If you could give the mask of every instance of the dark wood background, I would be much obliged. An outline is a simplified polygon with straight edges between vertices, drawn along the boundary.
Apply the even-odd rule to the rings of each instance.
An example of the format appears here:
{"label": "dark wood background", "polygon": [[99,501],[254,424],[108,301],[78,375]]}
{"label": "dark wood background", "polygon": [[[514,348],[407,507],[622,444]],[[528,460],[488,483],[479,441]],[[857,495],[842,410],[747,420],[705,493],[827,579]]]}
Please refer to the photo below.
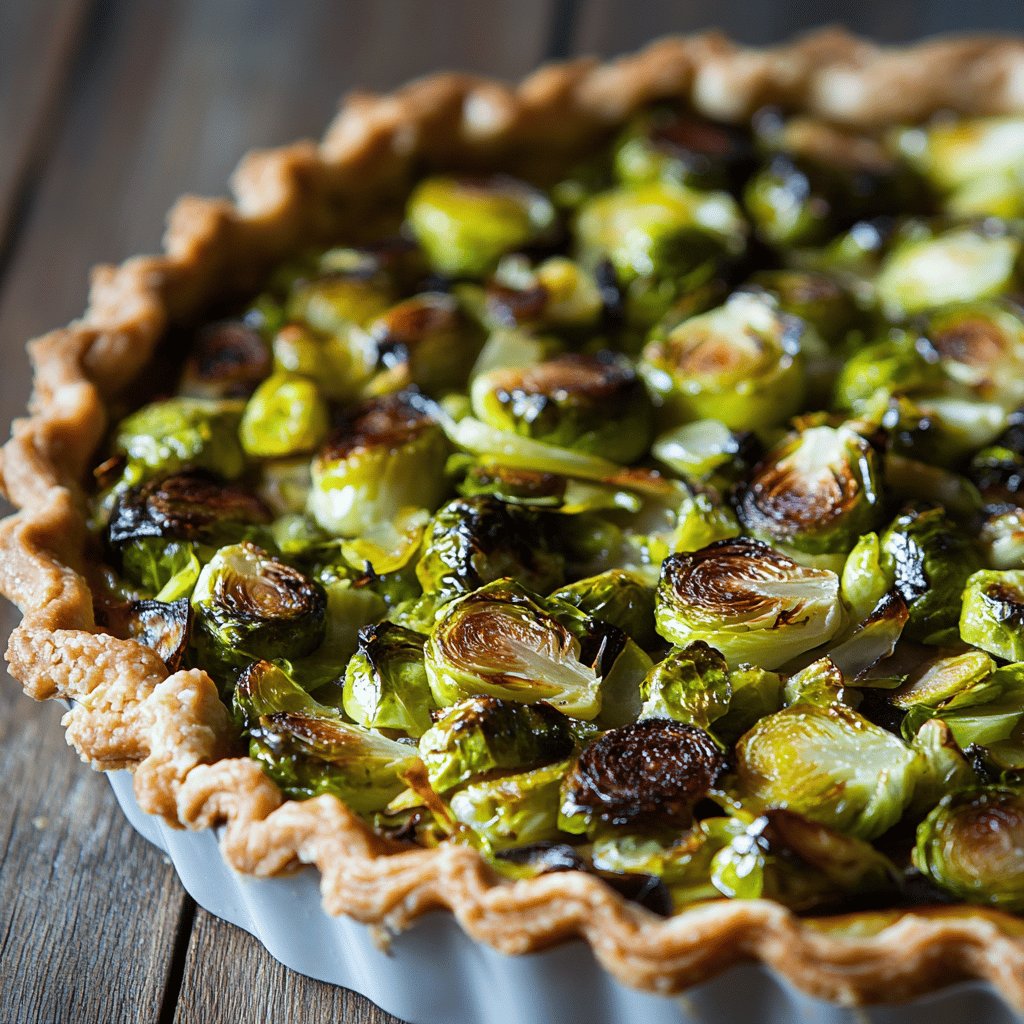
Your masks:
{"label": "dark wood background", "polygon": [[[20,412],[29,392],[24,340],[73,318],[84,306],[88,267],[158,248],[165,210],[181,192],[220,193],[233,166],[247,149],[320,133],[346,91],[355,87],[385,90],[428,71],[455,67],[515,80],[543,61],[583,52],[610,54],[632,49],[659,33],[720,27],[748,43],[770,42],[831,19],[888,42],[959,28],[1024,31],[1022,0],[833,0],[305,0],[0,0],[0,415],[4,422]],[[130,830],[104,779],[82,767],[64,743],[58,707],[34,705],[5,678],[0,681],[0,773],[5,811],[0,817],[0,1021],[4,1024],[205,1024],[218,1021],[349,1022],[400,1024],[361,997],[287,972],[253,938],[197,908],[180,886],[167,859]],[[13,610],[3,605],[0,633],[7,634],[15,621]]]}

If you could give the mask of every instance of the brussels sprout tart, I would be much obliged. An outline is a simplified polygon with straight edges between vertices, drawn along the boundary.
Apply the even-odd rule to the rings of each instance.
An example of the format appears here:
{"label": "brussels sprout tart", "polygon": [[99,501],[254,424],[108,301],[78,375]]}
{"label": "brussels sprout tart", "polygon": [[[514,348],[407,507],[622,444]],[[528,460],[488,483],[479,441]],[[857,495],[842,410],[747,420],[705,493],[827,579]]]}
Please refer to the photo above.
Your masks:
{"label": "brussels sprout tart", "polygon": [[432,907],[449,906],[472,936],[517,953],[580,934],[621,980],[657,991],[678,990],[737,960],[758,957],[810,992],[848,1002],[903,998],[962,977],[983,976],[1024,1007],[1024,736],[1024,321],[1021,248],[1024,47],[1014,41],[952,40],[892,51],[829,33],[772,51],[745,51],[715,36],[667,41],[624,61],[545,68],[516,89],[452,75],[426,80],[387,98],[354,97],[322,143],[250,156],[236,176],[236,204],[186,199],[172,213],[165,255],[98,270],[85,318],[33,343],[36,395],[4,451],[3,486],[20,511],[3,523],[0,584],[25,613],[8,649],[12,672],[33,696],[69,699],[68,740],[98,768],[132,767],[145,810],[192,829],[224,823],[223,853],[236,869],[262,875],[316,863],[327,910],[398,928]]}

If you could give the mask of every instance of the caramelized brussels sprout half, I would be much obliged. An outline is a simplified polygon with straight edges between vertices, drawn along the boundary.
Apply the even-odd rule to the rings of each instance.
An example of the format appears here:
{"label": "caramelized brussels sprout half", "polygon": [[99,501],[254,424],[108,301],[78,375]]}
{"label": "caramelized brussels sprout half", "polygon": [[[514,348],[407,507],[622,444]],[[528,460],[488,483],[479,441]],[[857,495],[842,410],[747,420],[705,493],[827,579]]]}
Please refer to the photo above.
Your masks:
{"label": "caramelized brussels sprout half", "polygon": [[416,749],[345,721],[336,709],[319,704],[295,683],[283,669],[264,660],[252,663],[240,676],[233,697],[235,709],[251,737],[250,754],[289,798],[304,799],[326,794],[338,797],[358,813],[368,814],[381,810],[406,787],[399,774],[411,766],[416,757]]}
{"label": "caramelized brussels sprout half", "polygon": [[693,725],[705,730],[728,711],[732,693],[730,683],[728,667],[723,656],[705,643],[698,641],[679,649],[674,649],[659,663],[655,666],[642,683],[641,694],[645,698],[639,719],[668,719]]}
{"label": "caramelized brussels sprout half", "polygon": [[948,794],[918,828],[914,864],[941,888],[958,899],[1011,911],[1024,911],[1024,873],[1021,869],[1021,852],[1024,847],[1024,791],[1018,786],[983,786]]}
{"label": "caramelized brussels sprout half", "polygon": [[1011,235],[974,227],[956,227],[931,237],[908,240],[896,246],[885,258],[875,284],[879,301],[887,315],[895,319],[956,302],[970,302],[993,298],[1012,292],[1016,283],[1022,242]]}
{"label": "caramelized brussels sprout half", "polygon": [[1002,659],[1016,662],[1024,661],[1024,570],[981,570],[970,577],[963,592],[963,602],[959,625],[961,639]]}
{"label": "caramelized brussels sprout half", "polygon": [[423,180],[410,195],[406,216],[413,233],[435,270],[448,276],[482,276],[493,270],[502,255],[532,245],[551,235],[555,227],[556,217],[553,205],[544,193],[525,183],[506,176],[479,179],[436,176]]}
{"label": "caramelized brussels sprout half", "polygon": [[464,699],[443,712],[435,724],[420,737],[419,751],[433,789],[440,794],[490,772],[528,769],[568,757],[573,752],[574,740],[566,717],[543,702],[529,705],[504,700],[491,696],[478,696]]}
{"label": "caramelized brussels sprout half", "polygon": [[315,650],[325,638],[327,601],[323,586],[249,542],[219,549],[202,570],[191,598],[198,625],[213,643],[227,652],[243,652],[253,658],[298,658]]}
{"label": "caramelized brussels sprout half", "polygon": [[868,441],[849,427],[815,426],[788,437],[768,453],[741,490],[737,506],[739,519],[752,535],[764,541],[811,554],[849,551],[859,535],[875,527],[881,512],[882,497],[877,455]]}
{"label": "caramelized brussels sprout half", "polygon": [[423,553],[416,569],[417,576],[425,592],[435,592],[447,599],[463,594],[505,577],[514,577],[531,590],[548,592],[562,583],[564,576],[564,558],[555,548],[548,520],[540,513],[487,496],[454,499],[437,511],[425,536]]}
{"label": "caramelized brussels sprout half", "polygon": [[531,366],[493,370],[475,377],[471,391],[473,410],[479,419],[498,429],[514,432],[547,443],[603,456],[616,462],[629,463],[645,453],[651,441],[653,412],[647,391],[627,360],[608,351],[593,355],[567,354]]}
{"label": "caramelized brussels sprout half", "polygon": [[439,706],[448,706],[468,696],[484,694],[522,703],[546,702],[568,716],[589,720],[595,718],[601,709],[601,682],[612,670],[628,641],[621,631],[585,617],[577,609],[556,599],[535,597],[511,580],[499,580],[448,604],[439,615],[426,647],[426,664],[432,692]]}
{"label": "caramelized brussels sprout half", "polygon": [[269,375],[271,368],[271,356],[269,346],[256,328],[243,321],[225,320],[207,326],[198,331],[189,348],[178,389],[180,396],[211,400],[241,398],[248,398],[260,382]]}
{"label": "caramelized brussels sprout half", "polygon": [[725,192],[702,192],[667,182],[652,182],[634,186],[626,185],[602,193],[586,201],[577,212],[575,227],[582,263],[592,269],[607,259],[624,284],[639,278],[674,279],[692,288],[711,278],[722,263],[740,256],[745,248],[746,226],[736,202]]}
{"label": "caramelized brussels sprout half", "polygon": [[241,444],[247,455],[258,458],[273,458],[290,456],[314,450],[321,442],[329,429],[329,417],[327,405],[314,382],[302,377],[278,373],[268,378],[257,387],[245,407],[239,430]]}
{"label": "caramelized brussels sprout half", "polygon": [[723,653],[731,666],[745,661],[770,670],[831,639],[841,626],[842,613],[839,601],[839,580],[834,572],[801,565],[765,544],[746,538],[718,541],[695,553],[674,553],[664,561],[656,597],[656,621],[659,634],[681,647],[700,639]]}
{"label": "caramelized brussels sprout half", "polygon": [[779,312],[767,296],[737,292],[721,307],[686,320],[663,337],[650,341],[643,351],[639,367],[661,408],[662,417],[668,426],[714,417],[733,430],[763,428],[783,422],[795,413],[803,400],[804,374],[799,345],[805,328],[801,321]]}
{"label": "caramelized brussels sprout half", "polygon": [[187,597],[168,603],[150,600],[130,602],[127,611],[127,631],[129,636],[156,652],[172,673],[180,669],[188,647],[192,624],[191,606]]}
{"label": "caramelized brussels sprout half", "polygon": [[345,668],[343,699],[345,711],[355,722],[368,728],[399,730],[417,739],[431,727],[430,711],[433,705],[424,663],[424,636],[394,623],[386,621],[361,627],[358,634],[358,647]]}
{"label": "caramelized brussels sprout half", "polygon": [[555,591],[551,596],[574,606],[586,615],[618,627],[643,647],[650,647],[657,639],[653,626],[654,606],[654,591],[633,573],[620,569],[610,569],[593,576],[579,580]]}
{"label": "caramelized brussels sprout half", "polygon": [[121,482],[127,486],[137,485],[158,476],[179,472],[184,469],[205,470],[229,480],[240,476],[245,468],[245,455],[239,441],[238,434],[242,403],[210,401],[192,398],[171,398],[146,405],[120,422],[115,438],[115,449],[126,457],[127,462]]}
{"label": "caramelized brussels sprout half", "polygon": [[443,472],[447,449],[443,433],[416,392],[401,392],[361,404],[329,436],[313,462],[309,510],[320,526],[336,536],[353,537],[365,534],[382,521],[393,520],[404,507],[435,508],[446,488]]}
{"label": "caramelized brussels sprout half", "polygon": [[651,826],[690,827],[695,806],[709,794],[726,767],[721,749],[707,733],[695,726],[666,719],[650,719],[609,731],[585,748],[563,780],[561,799],[560,822],[562,829],[577,834],[592,833],[602,824],[613,826]]}
{"label": "caramelized brussels sprout half", "polygon": [[912,798],[918,761],[914,753],[895,736],[842,705],[795,704],[759,721],[737,744],[737,783],[740,794],[760,807],[784,807],[843,832],[866,840],[876,837],[895,825]]}

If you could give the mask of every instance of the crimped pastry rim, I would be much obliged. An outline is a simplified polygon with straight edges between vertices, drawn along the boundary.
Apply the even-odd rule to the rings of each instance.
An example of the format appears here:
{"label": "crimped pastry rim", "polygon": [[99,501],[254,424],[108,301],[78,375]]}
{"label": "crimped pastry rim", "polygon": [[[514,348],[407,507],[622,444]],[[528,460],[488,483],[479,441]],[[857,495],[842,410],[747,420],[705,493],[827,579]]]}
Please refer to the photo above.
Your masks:
{"label": "crimped pastry rim", "polygon": [[742,48],[717,35],[670,38],[609,64],[583,60],[542,68],[515,88],[473,76],[444,74],[420,80],[388,96],[351,96],[319,145],[303,143],[247,156],[233,177],[234,202],[185,197],[171,212],[162,254],[94,270],[88,308],[81,320],[30,342],[35,384],[27,418],[16,420],[0,464],[3,488],[18,511],[0,523],[0,590],[24,612],[6,651],[11,673],[34,699],[64,698],[75,703],[63,720],[68,742],[98,769],[131,768],[139,805],[174,826],[201,828],[225,824],[221,850],[234,869],[265,877],[307,862],[320,868],[324,909],[388,928],[402,928],[426,911],[447,906],[469,935],[507,953],[524,953],[580,936],[619,981],[654,992],[677,992],[739,961],[759,960],[810,994],[846,1004],[902,1000],[964,978],[987,978],[1012,1004],[1024,1009],[1024,922],[998,912],[966,907],[857,915],[841,936],[827,921],[803,920],[771,901],[723,901],[698,905],[666,921],[628,903],[593,876],[571,871],[509,884],[498,882],[476,852],[463,846],[408,850],[385,843],[333,797],[288,802],[252,759],[236,757],[228,715],[210,678],[200,670],[169,672],[151,649],[100,632],[84,575],[86,539],[82,482],[107,425],[106,403],[139,373],[168,325],[195,316],[224,288],[254,285],[262,271],[311,235],[335,230],[422,165],[448,161],[470,167],[521,151],[566,153],[654,99],[685,96],[703,113],[734,121],[770,101],[859,126],[920,119],[937,110],[992,114],[1024,110],[1024,39],[957,37],[887,49],[829,29],[778,48]]}

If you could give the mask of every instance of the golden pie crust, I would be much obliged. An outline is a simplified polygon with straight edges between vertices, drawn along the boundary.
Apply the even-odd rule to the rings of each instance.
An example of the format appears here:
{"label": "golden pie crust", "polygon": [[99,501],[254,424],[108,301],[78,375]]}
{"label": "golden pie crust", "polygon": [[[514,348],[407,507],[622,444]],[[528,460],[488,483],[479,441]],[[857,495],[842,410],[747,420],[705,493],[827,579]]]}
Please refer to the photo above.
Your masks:
{"label": "golden pie crust", "polygon": [[171,212],[163,253],[96,269],[84,317],[29,344],[35,375],[28,416],[15,422],[0,465],[4,491],[19,511],[0,523],[0,588],[24,613],[7,649],[11,673],[34,699],[62,698],[74,704],[63,720],[69,741],[97,769],[130,768],[140,806],[173,825],[196,829],[224,824],[223,853],[232,868],[264,877],[310,863],[320,869],[325,909],[389,928],[402,928],[429,909],[448,907],[469,935],[507,953],[523,953],[579,936],[589,942],[601,963],[624,983],[657,992],[677,992],[739,961],[760,960],[810,994],[848,1004],[905,999],[962,978],[987,978],[1012,1004],[1024,1009],[1024,922],[1007,914],[967,907],[857,914],[841,919],[804,920],[771,901],[717,901],[662,920],[621,898],[596,877],[571,871],[514,883],[500,882],[470,848],[409,849],[384,842],[333,796],[288,802],[255,762],[243,756],[213,682],[203,670],[169,672],[153,651],[99,630],[85,573],[87,540],[84,483],[107,425],[107,405],[133,383],[170,325],[196,321],[225,290],[255,288],[266,270],[312,239],[328,239],[388,198],[400,195],[413,175],[433,167],[477,168],[567,162],[644,104],[680,96],[708,115],[738,121],[769,101],[857,126],[919,120],[938,110],[990,115],[1024,110],[1024,40],[992,37],[939,39],[906,48],[888,49],[830,30],[775,49],[746,49],[716,35],[664,39],[638,54],[605,64],[584,60],[542,68],[516,87],[450,73],[420,80],[388,96],[351,96],[320,144],[304,143],[247,156],[233,177],[234,202],[185,197]]}

